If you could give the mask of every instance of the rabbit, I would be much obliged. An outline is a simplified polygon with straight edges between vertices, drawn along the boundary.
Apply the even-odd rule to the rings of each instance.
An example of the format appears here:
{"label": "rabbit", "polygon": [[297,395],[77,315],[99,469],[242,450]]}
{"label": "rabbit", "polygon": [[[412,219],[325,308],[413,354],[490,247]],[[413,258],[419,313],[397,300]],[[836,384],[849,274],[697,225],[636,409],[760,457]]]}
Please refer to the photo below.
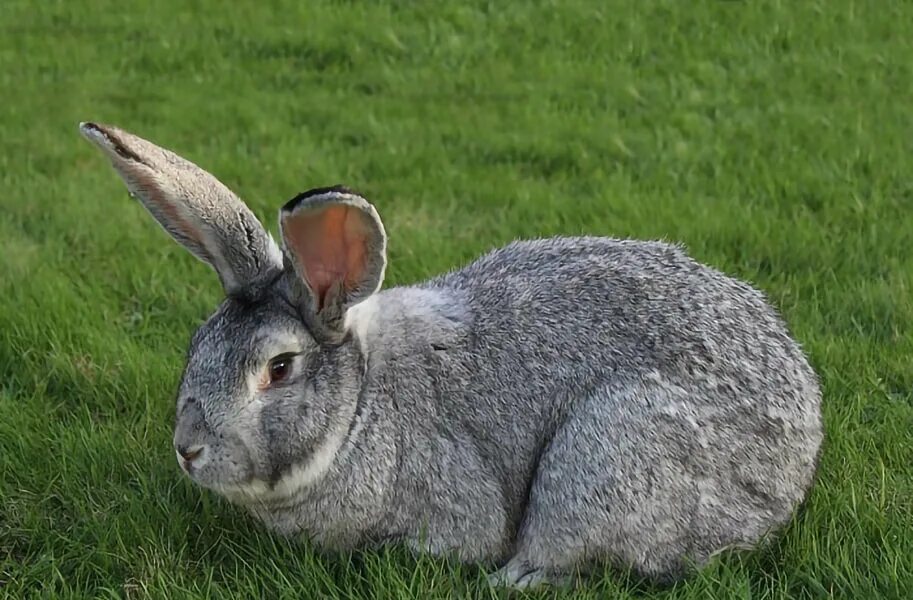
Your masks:
{"label": "rabbit", "polygon": [[173,443],[180,468],[195,483],[246,509],[273,532],[305,540],[330,553],[394,544],[479,566],[494,585],[528,588],[601,568],[622,568],[657,583],[682,581],[727,548],[757,548],[792,520],[814,483],[823,435],[819,379],[778,313],[756,288],[693,260],[679,244],[588,236],[520,240],[491,251],[463,267],[421,283],[381,290],[386,264],[387,233],[373,204],[344,186],[311,189],[292,198],[279,211],[281,247],[235,194],[199,166],[140,137],[109,125],[81,123],[81,133],[104,153],[131,193],[175,240],[216,271],[226,295],[219,308],[193,333],[177,396]]}

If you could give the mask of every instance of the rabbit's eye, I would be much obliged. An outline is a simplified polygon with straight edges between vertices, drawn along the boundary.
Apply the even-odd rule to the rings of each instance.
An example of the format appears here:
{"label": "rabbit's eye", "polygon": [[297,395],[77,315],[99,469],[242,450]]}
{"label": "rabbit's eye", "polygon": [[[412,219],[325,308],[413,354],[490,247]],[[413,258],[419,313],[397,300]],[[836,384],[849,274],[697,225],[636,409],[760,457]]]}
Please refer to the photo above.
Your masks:
{"label": "rabbit's eye", "polygon": [[271,360],[269,364],[269,377],[271,385],[282,381],[287,378],[291,370],[293,357],[289,355],[282,355]]}

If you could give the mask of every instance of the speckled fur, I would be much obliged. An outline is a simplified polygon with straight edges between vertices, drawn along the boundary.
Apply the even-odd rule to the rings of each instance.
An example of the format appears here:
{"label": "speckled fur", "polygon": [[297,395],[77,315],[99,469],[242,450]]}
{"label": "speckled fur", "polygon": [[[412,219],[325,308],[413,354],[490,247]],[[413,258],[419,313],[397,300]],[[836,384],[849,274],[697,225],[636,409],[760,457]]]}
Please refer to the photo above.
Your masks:
{"label": "speckled fur", "polygon": [[[295,270],[270,259],[272,248],[253,261],[270,265],[251,293],[231,295],[194,336],[178,399],[175,442],[206,445],[206,461],[190,473],[194,480],[242,505],[277,532],[306,536],[327,549],[349,549],[387,542],[404,542],[414,548],[500,568],[492,582],[525,587],[603,562],[628,567],[656,580],[675,581],[726,547],[753,547],[788,521],[811,487],[823,434],[817,378],[784,323],[756,289],[691,260],[681,248],[663,243],[581,237],[518,241],[488,254],[465,267],[422,284],[390,289],[354,299],[336,336],[321,333]],[[270,357],[289,348],[300,354],[288,384],[263,391],[253,383]]]}

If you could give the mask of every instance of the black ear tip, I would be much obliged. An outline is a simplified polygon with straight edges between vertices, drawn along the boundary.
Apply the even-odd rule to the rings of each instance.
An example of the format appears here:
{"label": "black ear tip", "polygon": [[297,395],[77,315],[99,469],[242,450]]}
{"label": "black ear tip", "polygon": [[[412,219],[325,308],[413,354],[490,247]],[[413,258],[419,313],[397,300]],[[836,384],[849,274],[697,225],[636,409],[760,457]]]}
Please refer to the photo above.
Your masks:
{"label": "black ear tip", "polygon": [[315,199],[322,196],[327,196],[344,195],[362,197],[359,193],[344,185],[339,184],[334,186],[315,188],[305,191],[299,194],[287,202],[282,208],[283,211],[293,211],[297,206],[306,201]]}
{"label": "black ear tip", "polygon": [[346,186],[341,184],[331,186],[315,188],[308,190],[297,195],[292,201],[298,200],[299,201],[318,196],[328,194],[335,194],[358,195],[357,192]]}

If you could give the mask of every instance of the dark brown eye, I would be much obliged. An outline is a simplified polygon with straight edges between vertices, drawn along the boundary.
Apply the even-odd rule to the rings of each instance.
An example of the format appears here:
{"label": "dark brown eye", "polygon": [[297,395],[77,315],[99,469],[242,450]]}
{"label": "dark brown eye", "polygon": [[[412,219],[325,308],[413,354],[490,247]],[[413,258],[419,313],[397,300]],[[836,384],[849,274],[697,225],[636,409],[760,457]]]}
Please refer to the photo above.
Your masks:
{"label": "dark brown eye", "polygon": [[271,385],[282,381],[287,378],[291,370],[292,360],[292,356],[280,356],[271,360],[269,364],[269,371],[270,383]]}

